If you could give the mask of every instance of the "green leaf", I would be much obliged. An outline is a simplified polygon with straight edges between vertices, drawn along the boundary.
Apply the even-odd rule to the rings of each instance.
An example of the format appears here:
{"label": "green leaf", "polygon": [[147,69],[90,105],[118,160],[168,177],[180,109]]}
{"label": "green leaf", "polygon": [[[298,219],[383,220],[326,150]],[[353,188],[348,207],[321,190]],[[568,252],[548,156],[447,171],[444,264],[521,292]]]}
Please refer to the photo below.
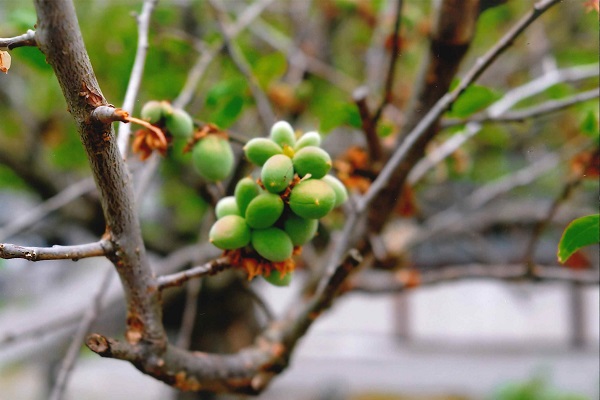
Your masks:
{"label": "green leaf", "polygon": [[243,109],[244,105],[244,98],[240,96],[236,96],[229,99],[225,102],[222,105],[212,116],[212,121],[218,126],[222,128],[227,128],[231,126],[237,119],[240,115]]}
{"label": "green leaf", "polygon": [[457,100],[447,114],[448,117],[459,118],[464,118],[474,113],[483,109],[501,97],[501,95],[486,87],[471,84]]}
{"label": "green leaf", "polygon": [[587,136],[594,138],[599,135],[598,125],[598,121],[594,112],[590,110],[582,122],[580,126],[581,132]]}
{"label": "green leaf", "polygon": [[571,222],[564,231],[558,246],[558,260],[563,263],[580,248],[600,242],[600,213],[579,218]]}
{"label": "green leaf", "polygon": [[269,83],[282,77],[287,69],[287,61],[284,54],[277,52],[259,58],[254,68],[254,72],[261,87],[265,89],[268,87]]}

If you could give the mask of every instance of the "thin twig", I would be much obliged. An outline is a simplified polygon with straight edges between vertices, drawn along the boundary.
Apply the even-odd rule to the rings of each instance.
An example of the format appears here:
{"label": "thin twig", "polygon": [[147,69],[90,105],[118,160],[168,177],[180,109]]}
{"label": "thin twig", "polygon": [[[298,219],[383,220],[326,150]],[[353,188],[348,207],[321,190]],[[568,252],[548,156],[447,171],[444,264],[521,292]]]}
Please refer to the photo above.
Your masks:
{"label": "thin twig", "polygon": [[[598,75],[598,64],[587,65],[551,71],[527,83],[507,91],[503,97],[487,108],[483,115],[491,119],[499,117],[507,113],[509,109],[519,102],[542,92],[548,88],[558,83],[575,82],[587,79]],[[467,122],[463,131],[454,135],[432,152],[418,162],[409,173],[408,180],[410,184],[414,184],[424,177],[428,171],[451,154],[468,140],[480,132],[482,128],[481,123],[473,122]]]}
{"label": "thin twig", "polygon": [[40,340],[43,336],[62,329],[73,329],[72,325],[81,320],[81,312],[77,312],[69,315],[61,315],[51,320],[35,326],[20,331],[3,333],[0,337],[0,347],[22,341],[30,339]]}
{"label": "thin twig", "polygon": [[191,279],[209,275],[213,275],[226,269],[231,266],[229,257],[221,257],[184,271],[179,272],[168,275],[160,276],[157,279],[157,286],[159,290],[162,290],[170,287],[179,286],[183,283]]}
{"label": "thin twig", "polygon": [[353,92],[353,99],[358,108],[362,123],[362,130],[366,138],[369,155],[369,159],[371,163],[376,163],[381,160],[383,153],[380,139],[377,133],[377,122],[371,114],[367,102],[368,88],[365,86],[361,86]]}
{"label": "thin twig", "polygon": [[198,302],[198,298],[202,285],[202,280],[192,280],[186,287],[185,305],[183,311],[181,324],[177,338],[176,345],[180,348],[185,349],[189,349],[196,319]]}
{"label": "thin twig", "polygon": [[393,37],[391,56],[385,81],[383,98],[379,106],[375,112],[372,119],[375,126],[376,126],[386,105],[391,102],[397,61],[400,53],[400,32],[402,15],[403,5],[403,0],[397,0]]}
{"label": "thin twig", "polygon": [[519,35],[534,21],[553,5],[557,4],[560,0],[544,0],[536,3],[531,11],[523,17],[489,50],[484,54],[466,74],[457,88],[441,97],[410,133],[405,138],[401,144],[395,151],[381,172],[364,195],[358,199],[355,212],[349,217],[333,254],[328,265],[329,270],[333,269],[338,264],[347,248],[350,244],[350,240],[360,216],[365,212],[370,204],[385,187],[397,168],[401,164],[422,135],[450,106],[464,91],[471,84],[486,70],[499,55],[506,51]]}
{"label": "thin twig", "polygon": [[[149,46],[148,40],[150,20],[153,10],[159,0],[145,0],[143,5],[141,14],[136,18],[138,26],[138,41],[134,64],[132,69],[127,88],[124,101],[122,107],[127,113],[132,113],[143,75],[146,57]],[[126,156],[131,130],[130,126],[126,124],[120,124],[117,137],[119,149],[124,158]]]}
{"label": "thin twig", "polygon": [[[215,58],[225,47],[225,40],[220,40],[208,49],[202,52],[195,64],[191,69],[184,85],[179,95],[173,102],[173,106],[177,108],[182,108],[186,105],[191,102],[194,93],[207,68]],[[271,4],[274,0],[259,0],[249,6],[240,14],[235,22],[229,26],[229,36],[232,41],[257,18],[267,6]]]}
{"label": "thin twig", "polygon": [[75,261],[84,258],[107,256],[112,250],[112,245],[110,241],[103,239],[97,242],[79,245],[65,246],[41,247],[25,247],[17,245],[5,243],[0,243],[0,258],[6,259],[21,258],[32,262],[46,260],[64,260],[69,259]]}
{"label": "thin twig", "polygon": [[585,172],[593,161],[593,156],[581,170],[581,173],[577,173],[571,176],[563,186],[561,191],[556,197],[548,209],[545,218],[538,222],[534,227],[526,247],[523,259],[524,259],[524,263],[528,268],[528,272],[532,275],[536,274],[535,267],[534,258],[538,243],[544,230],[554,217],[560,206],[570,197],[573,192],[583,181],[585,177]]}
{"label": "thin twig", "polygon": [[22,47],[26,46],[31,47],[38,47],[35,38],[35,31],[29,30],[24,34],[10,38],[0,38],[0,50],[4,51],[13,49],[18,47]]}
{"label": "thin twig", "polygon": [[93,298],[90,306],[85,313],[82,320],[81,320],[63,360],[50,396],[50,400],[59,400],[63,399],[65,389],[81,348],[91,325],[97,317],[101,309],[101,305],[115,271],[112,268],[107,270],[103,279],[98,289]]}
{"label": "thin twig", "polygon": [[288,62],[295,64],[299,64],[315,75],[320,77],[326,80],[338,88],[348,93],[352,93],[359,84],[354,78],[338,70],[317,58],[306,53],[300,48],[292,43],[294,42],[281,32],[261,20],[257,20],[249,29],[259,38],[267,43],[275,49],[287,55]]}
{"label": "thin twig", "polygon": [[0,242],[17,234],[28,227],[44,218],[48,214],[61,208],[85,194],[89,193],[95,190],[95,185],[93,179],[87,178],[69,186],[65,189],[57,194],[29,210],[24,214],[17,216],[7,224],[0,229]]}
{"label": "thin twig", "polygon": [[216,15],[217,25],[225,43],[225,46],[228,51],[232,61],[247,80],[251,92],[256,102],[258,112],[266,132],[276,122],[276,118],[267,95],[260,86],[256,77],[253,73],[250,65],[237,45],[233,41],[229,32],[229,24],[226,22],[227,16],[218,0],[209,0],[209,3],[212,7]]}
{"label": "thin twig", "polygon": [[596,270],[572,270],[557,266],[536,266],[534,276],[527,275],[527,267],[522,264],[500,264],[496,265],[466,264],[464,265],[451,265],[425,271],[411,270],[402,270],[394,273],[384,272],[374,274],[372,270],[357,277],[349,283],[348,291],[375,294],[383,294],[404,292],[408,290],[456,281],[471,280],[498,280],[512,282],[516,281],[523,282],[572,282],[589,285],[598,285],[600,281],[600,273]]}
{"label": "thin twig", "polygon": [[526,108],[506,112],[500,115],[494,117],[489,115],[484,115],[478,114],[466,120],[448,120],[441,124],[443,128],[464,124],[468,122],[475,122],[479,123],[494,122],[500,123],[507,122],[521,122],[528,119],[537,118],[555,112],[563,110],[574,105],[600,97],[600,88],[596,88],[591,90],[583,92],[557,100],[550,100],[537,105]]}
{"label": "thin twig", "polygon": [[[589,147],[589,142],[587,141],[583,144],[566,143],[563,147],[561,154],[550,153],[542,157],[531,164],[515,172],[488,183],[475,190],[456,204],[427,218],[419,232],[405,242],[401,251],[405,251],[442,233],[455,233],[461,231],[474,229],[468,222],[472,219],[466,216],[471,215],[474,219],[479,219],[472,212],[482,208],[496,198],[517,188],[528,185],[583,149]],[[523,207],[519,207],[519,212],[523,211]],[[486,212],[491,215],[498,212]]]}

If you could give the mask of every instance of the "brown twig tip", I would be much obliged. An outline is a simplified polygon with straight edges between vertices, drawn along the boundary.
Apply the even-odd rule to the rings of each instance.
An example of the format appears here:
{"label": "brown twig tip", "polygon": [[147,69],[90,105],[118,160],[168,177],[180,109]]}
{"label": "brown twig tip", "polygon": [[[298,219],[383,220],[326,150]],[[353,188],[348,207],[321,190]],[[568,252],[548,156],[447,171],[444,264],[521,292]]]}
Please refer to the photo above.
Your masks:
{"label": "brown twig tip", "polygon": [[122,122],[126,123],[129,122],[129,113],[121,108],[116,108],[113,106],[106,106],[102,105],[95,108],[92,112],[91,117],[96,120],[102,123],[108,124],[114,122]]}
{"label": "brown twig tip", "polygon": [[103,336],[99,334],[94,333],[87,337],[85,342],[87,347],[92,351],[102,356],[110,357],[111,355],[110,348],[110,344],[108,340]]}

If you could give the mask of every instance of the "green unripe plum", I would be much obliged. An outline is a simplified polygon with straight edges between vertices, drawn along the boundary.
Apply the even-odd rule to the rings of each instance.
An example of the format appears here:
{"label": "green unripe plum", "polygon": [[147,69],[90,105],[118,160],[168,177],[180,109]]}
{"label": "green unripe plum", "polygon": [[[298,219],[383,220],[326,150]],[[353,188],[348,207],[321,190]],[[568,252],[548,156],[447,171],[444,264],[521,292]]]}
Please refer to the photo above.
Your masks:
{"label": "green unripe plum", "polygon": [[225,250],[231,250],[240,248],[248,245],[251,239],[251,232],[243,217],[235,215],[226,215],[215,222],[211,228],[209,234],[209,241],[218,248]]}
{"label": "green unripe plum", "polygon": [[258,229],[263,229],[272,226],[279,218],[282,214],[284,209],[284,204],[280,196],[272,193],[264,193],[255,197],[249,204],[245,214],[246,222],[251,228]]}
{"label": "green unripe plum", "polygon": [[268,276],[266,276],[262,275],[263,279],[264,279],[268,282],[276,286],[289,286],[290,283],[293,277],[293,273],[289,272],[287,273],[282,277],[281,273],[277,270],[272,270]]}
{"label": "green unripe plum", "polygon": [[259,195],[261,191],[259,186],[251,177],[246,177],[237,182],[235,189],[234,194],[238,207],[241,216],[245,216],[247,208],[249,204],[255,197]]}
{"label": "green unripe plum", "polygon": [[178,137],[186,138],[192,135],[194,131],[194,126],[193,121],[189,114],[185,111],[180,109],[173,109],[172,112],[165,117],[165,124],[167,129],[173,136]]}
{"label": "green unripe plum", "polygon": [[274,262],[281,262],[287,260],[292,256],[293,248],[293,244],[290,238],[283,230],[271,226],[270,228],[252,231],[251,243],[253,247],[259,255],[268,260]]}
{"label": "green unripe plum", "polygon": [[215,210],[216,215],[217,219],[219,219],[227,215],[236,215],[241,216],[235,197],[231,196],[227,196],[219,200],[216,205]]}
{"label": "green unripe plum", "polygon": [[336,200],[336,196],[334,190],[326,183],[319,179],[310,179],[301,182],[292,189],[289,201],[290,207],[294,213],[300,217],[307,219],[318,219],[328,214],[334,207]]}
{"label": "green unripe plum", "polygon": [[193,163],[198,173],[205,179],[212,182],[220,181],[226,178],[232,171],[234,164],[234,156],[229,142],[225,139],[216,135],[210,135],[200,140],[195,146],[192,153]]}
{"label": "green unripe plum", "polygon": [[284,155],[274,155],[267,160],[263,166],[261,173],[261,179],[264,186],[270,193],[279,193],[285,190],[291,182],[294,176],[294,170],[292,160],[288,157]]}
{"label": "green unripe plum", "polygon": [[318,220],[314,219],[305,219],[292,214],[291,213],[284,222],[284,230],[290,237],[294,246],[301,246],[311,240],[316,234],[318,227]]}
{"label": "green unripe plum", "polygon": [[320,147],[321,141],[321,137],[319,133],[315,131],[311,131],[303,134],[298,140],[293,150],[297,151],[305,147],[312,146]]}
{"label": "green unripe plum", "polygon": [[296,141],[294,131],[290,124],[285,121],[277,121],[272,127],[270,133],[270,139],[274,142],[278,144],[283,149],[286,145],[292,148],[294,147]]}
{"label": "green unripe plum", "polygon": [[348,198],[348,193],[346,188],[344,184],[340,180],[335,177],[330,175],[326,175],[321,179],[325,182],[334,190],[336,197],[335,207],[337,207],[344,203]]}
{"label": "green unripe plum", "polygon": [[152,124],[157,124],[166,114],[168,110],[170,113],[170,105],[165,102],[157,101],[153,100],[148,102],[143,105],[141,112],[141,117],[145,120]]}
{"label": "green unripe plum", "polygon": [[283,153],[282,148],[276,143],[266,138],[254,138],[250,139],[244,147],[245,156],[249,161],[258,166],[263,166],[266,161],[272,156]]}
{"label": "green unripe plum", "polygon": [[331,168],[332,164],[329,154],[324,150],[318,147],[313,146],[309,146],[303,148],[296,152],[292,160],[295,172],[301,177],[310,174],[312,178],[319,179],[326,175]]}

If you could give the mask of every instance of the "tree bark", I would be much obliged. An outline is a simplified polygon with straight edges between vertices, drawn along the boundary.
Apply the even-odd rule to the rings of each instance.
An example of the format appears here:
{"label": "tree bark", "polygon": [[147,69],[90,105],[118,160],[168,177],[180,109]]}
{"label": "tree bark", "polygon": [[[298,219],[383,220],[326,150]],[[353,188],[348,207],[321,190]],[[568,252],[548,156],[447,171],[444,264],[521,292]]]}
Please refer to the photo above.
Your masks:
{"label": "tree bark", "polygon": [[73,3],[67,0],[36,0],[35,5],[38,17],[36,36],[37,45],[45,55],[47,61],[53,68],[60,85],[69,110],[77,125],[81,140],[85,148],[99,193],[106,226],[106,234],[115,249],[109,256],[116,268],[122,282],[128,307],[126,339],[133,344],[143,340],[164,348],[166,344],[166,336],[161,321],[160,295],[157,290],[142,240],[130,176],[118,149],[112,125],[92,120],[90,116],[95,107],[108,104],[101,92],[82,39]]}

